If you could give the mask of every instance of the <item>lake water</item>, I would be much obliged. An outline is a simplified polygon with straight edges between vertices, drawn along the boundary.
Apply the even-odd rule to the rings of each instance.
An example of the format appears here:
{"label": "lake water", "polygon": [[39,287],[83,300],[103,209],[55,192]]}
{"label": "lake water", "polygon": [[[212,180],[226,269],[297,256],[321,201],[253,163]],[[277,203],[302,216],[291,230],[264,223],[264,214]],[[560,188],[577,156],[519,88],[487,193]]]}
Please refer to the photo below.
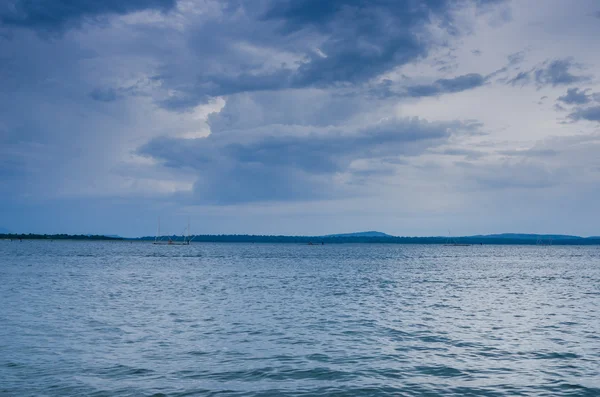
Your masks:
{"label": "lake water", "polygon": [[600,396],[600,247],[473,246],[463,247],[390,245],[194,244],[187,246],[156,246],[147,243],[99,242],[0,241],[0,396],[61,396],[70,395],[121,396],[168,395],[252,396]]}

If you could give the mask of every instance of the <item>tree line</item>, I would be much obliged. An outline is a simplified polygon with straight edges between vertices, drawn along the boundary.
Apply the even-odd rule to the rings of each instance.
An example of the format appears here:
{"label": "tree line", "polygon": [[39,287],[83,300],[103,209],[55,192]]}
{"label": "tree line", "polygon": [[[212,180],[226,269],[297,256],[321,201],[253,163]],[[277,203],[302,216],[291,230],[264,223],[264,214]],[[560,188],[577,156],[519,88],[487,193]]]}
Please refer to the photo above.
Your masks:
{"label": "tree line", "polygon": [[0,234],[0,239],[17,240],[31,240],[35,239],[52,240],[123,240],[123,238],[115,237],[111,237],[100,235],[81,235],[59,234],[16,234],[12,233],[10,234]]}

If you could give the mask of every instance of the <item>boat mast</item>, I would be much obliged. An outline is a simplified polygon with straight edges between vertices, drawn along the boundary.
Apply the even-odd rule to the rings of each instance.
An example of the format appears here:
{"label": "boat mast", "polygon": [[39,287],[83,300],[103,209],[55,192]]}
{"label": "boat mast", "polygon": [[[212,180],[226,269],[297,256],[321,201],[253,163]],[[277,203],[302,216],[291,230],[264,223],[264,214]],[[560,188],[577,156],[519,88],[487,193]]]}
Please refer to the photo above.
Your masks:
{"label": "boat mast", "polygon": [[189,235],[190,237],[190,219],[188,215],[187,233],[187,237],[186,239],[188,245],[190,241]]}
{"label": "boat mast", "polygon": [[160,215],[158,218],[158,227],[157,236],[155,238],[155,243],[160,237]]}

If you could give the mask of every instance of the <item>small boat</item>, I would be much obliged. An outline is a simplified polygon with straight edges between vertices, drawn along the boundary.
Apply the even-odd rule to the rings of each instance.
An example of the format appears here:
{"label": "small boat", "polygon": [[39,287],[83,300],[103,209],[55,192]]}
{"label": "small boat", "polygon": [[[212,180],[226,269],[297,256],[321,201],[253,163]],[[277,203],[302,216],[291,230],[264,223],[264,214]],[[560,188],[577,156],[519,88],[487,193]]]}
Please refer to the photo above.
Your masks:
{"label": "small boat", "polygon": [[471,246],[471,244],[465,243],[459,243],[456,238],[451,237],[450,231],[448,231],[448,237],[444,246]]}
{"label": "small boat", "polygon": [[182,236],[182,241],[177,240],[173,240],[171,236],[166,236],[167,240],[163,239],[160,233],[160,216],[158,222],[158,231],[153,244],[158,245],[189,245],[192,239],[190,237],[190,223],[188,218],[187,228],[184,230],[184,234]]}
{"label": "small boat", "polygon": [[552,239],[550,236],[547,241],[545,240],[544,236],[540,235],[538,235],[536,243],[536,245],[541,245],[543,246],[552,245]]}

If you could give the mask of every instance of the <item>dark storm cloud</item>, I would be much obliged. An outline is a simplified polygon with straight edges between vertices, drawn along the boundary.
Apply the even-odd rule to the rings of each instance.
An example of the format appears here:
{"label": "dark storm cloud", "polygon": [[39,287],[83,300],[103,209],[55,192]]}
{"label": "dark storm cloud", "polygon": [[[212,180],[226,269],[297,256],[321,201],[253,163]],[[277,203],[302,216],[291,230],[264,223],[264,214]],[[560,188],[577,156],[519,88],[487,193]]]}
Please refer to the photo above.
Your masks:
{"label": "dark storm cloud", "polygon": [[[315,87],[320,88],[358,86],[384,73],[425,56],[434,44],[427,31],[429,25],[434,23],[448,32],[458,34],[453,24],[454,11],[471,4],[480,7],[501,2],[496,0],[474,1],[425,0],[406,2],[386,0],[334,0],[330,1],[296,0],[297,1],[228,2],[222,19],[226,24],[213,21],[201,24],[188,39],[194,55],[184,64],[166,62],[156,79],[172,91],[172,95],[161,102],[163,106],[173,109],[185,109],[207,101],[212,97],[254,91]],[[450,82],[440,81],[438,91],[455,92]],[[271,56],[273,52],[287,55],[287,59],[274,63]],[[249,59],[248,51],[255,56]]]}
{"label": "dark storm cloud", "polygon": [[[338,173],[352,173],[351,164],[356,159],[381,159],[419,155],[427,149],[445,143],[454,131],[472,128],[459,122],[431,123],[417,119],[395,119],[352,130],[331,127],[326,128],[274,125],[252,130],[236,131],[222,131],[200,139],[182,139],[162,138],[151,141],[140,149],[140,154],[152,157],[170,167],[194,172],[199,174],[195,189],[198,200],[224,204],[239,202],[325,198],[336,195],[343,187],[333,187],[332,177]],[[374,174],[378,170],[370,169]]]}
{"label": "dark storm cloud", "polygon": [[89,19],[108,14],[124,14],[149,9],[165,11],[175,7],[176,0],[6,0],[5,4],[0,6],[0,25],[28,28],[44,31],[51,31],[60,30],[72,26],[77,26],[83,19]]}
{"label": "dark storm cloud", "polygon": [[[250,193],[236,200],[299,199],[313,186],[315,192],[330,194],[333,174],[347,172],[354,157],[379,155],[373,151],[391,150],[384,158],[418,153],[445,140],[445,132],[425,124],[414,125],[413,131],[424,130],[413,140],[387,139],[379,124],[370,134],[354,126],[368,124],[394,114],[390,101],[372,101],[363,90],[382,73],[425,57],[436,41],[427,33],[431,23],[449,31],[453,13],[463,6],[489,3],[474,1],[412,1],[408,4],[388,1],[334,1],[331,11],[306,16],[306,20],[282,11],[293,3],[266,0],[258,2],[201,2],[194,6],[203,12],[185,14],[183,6],[166,15],[132,19],[60,34],[65,30],[105,15],[112,16],[151,7],[162,11],[175,2],[75,2],[42,0],[37,3],[22,1],[0,9],[1,24],[13,32],[14,38],[0,43],[13,60],[0,64],[0,77],[14,86],[7,95],[0,95],[0,115],[19,115],[18,109],[30,106],[36,110],[31,129],[23,118],[6,117],[12,139],[56,146],[56,154],[26,157],[20,152],[12,156],[12,169],[40,169],[37,184],[50,183],[48,163],[60,173],[61,167],[77,173],[81,167],[69,165],[75,155],[88,158],[92,152],[103,156],[104,150],[90,150],[84,155],[81,146],[97,147],[97,140],[110,141],[96,131],[91,134],[89,126],[98,126],[98,130],[118,131],[111,123],[125,113],[127,106],[145,106],[129,96],[146,96],[170,109],[187,110],[217,96],[226,96],[226,107],[208,118],[212,136],[195,147],[201,153],[207,146],[215,150],[215,156],[185,157],[184,163],[174,155],[156,156],[169,166],[190,169],[198,178],[197,191],[213,191],[213,201],[233,201],[226,189],[205,187],[234,181],[238,193],[245,182]],[[438,80],[434,84],[438,93],[458,92],[471,82],[458,78]],[[170,142],[173,150],[185,150],[190,141]],[[304,138],[302,127],[315,127],[316,135]],[[55,40],[48,40],[30,31],[58,34]],[[298,180],[297,187],[278,190],[287,181]],[[350,142],[364,143],[365,152],[350,148]],[[147,133],[132,131],[141,145]],[[276,153],[286,153],[285,162],[277,164]],[[436,138],[426,135],[432,131],[443,134]],[[310,5],[299,0],[293,7]],[[226,145],[223,136],[234,137]],[[178,135],[165,127],[165,134]],[[172,27],[181,21],[183,29]],[[25,157],[25,164],[14,162]],[[198,166],[205,163],[210,171]],[[185,134],[195,129],[186,127]],[[368,169],[374,176],[379,171]]]}
{"label": "dark storm cloud", "polygon": [[445,1],[424,1],[412,4],[389,1],[339,0],[325,1],[311,0],[283,1],[274,2],[272,8],[265,14],[265,19],[279,21],[286,32],[295,32],[305,29],[313,29],[327,36],[319,48],[325,56],[316,53],[308,54],[308,61],[301,64],[294,76],[295,85],[303,86],[313,84],[330,84],[336,82],[359,82],[382,73],[394,66],[403,64],[427,52],[427,45],[420,40],[417,35],[433,14],[443,14],[448,7]]}
{"label": "dark storm cloud", "polygon": [[274,90],[284,90],[290,87],[290,80],[292,73],[288,70],[281,70],[273,72],[243,73],[235,75],[222,75],[210,73],[210,74],[198,76],[198,80],[197,84],[191,84],[192,91],[185,87],[179,87],[179,94],[165,100],[161,103],[164,107],[172,109],[183,109],[195,106],[199,103],[207,103],[212,97],[233,95],[238,93],[249,92],[256,92]]}

